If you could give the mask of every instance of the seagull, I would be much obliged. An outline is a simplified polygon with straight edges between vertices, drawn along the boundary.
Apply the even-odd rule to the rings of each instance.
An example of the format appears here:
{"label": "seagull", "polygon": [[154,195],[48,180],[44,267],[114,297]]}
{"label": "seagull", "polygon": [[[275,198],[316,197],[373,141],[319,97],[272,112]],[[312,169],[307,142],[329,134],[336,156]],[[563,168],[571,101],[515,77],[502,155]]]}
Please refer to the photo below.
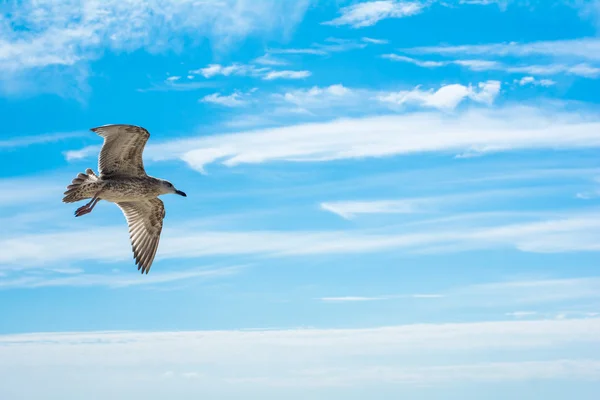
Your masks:
{"label": "seagull", "polygon": [[92,199],[74,212],[76,217],[91,213],[97,203],[101,200],[115,203],[122,211],[127,221],[134,258],[141,273],[148,273],[156,254],[165,216],[164,203],[157,197],[164,194],[175,194],[186,197],[185,193],[177,189],[168,181],[147,175],[144,168],[142,154],[150,135],[146,129],[135,125],[111,124],[90,129],[104,139],[99,156],[98,165],[99,175],[89,168],[85,172],[77,175],[64,193],[63,203],[71,203],[86,199]]}

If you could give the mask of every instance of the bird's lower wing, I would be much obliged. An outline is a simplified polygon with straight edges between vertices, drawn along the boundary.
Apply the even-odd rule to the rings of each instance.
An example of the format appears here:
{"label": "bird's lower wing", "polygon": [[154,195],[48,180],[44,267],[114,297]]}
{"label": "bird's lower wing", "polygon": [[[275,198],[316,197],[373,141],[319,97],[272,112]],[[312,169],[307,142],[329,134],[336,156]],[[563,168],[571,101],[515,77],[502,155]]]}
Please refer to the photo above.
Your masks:
{"label": "bird's lower wing", "polygon": [[162,229],[165,211],[163,202],[157,198],[152,199],[131,202],[122,202],[116,203],[122,211],[127,221],[129,228],[129,232],[135,260],[139,270],[143,273],[148,273],[156,254]]}

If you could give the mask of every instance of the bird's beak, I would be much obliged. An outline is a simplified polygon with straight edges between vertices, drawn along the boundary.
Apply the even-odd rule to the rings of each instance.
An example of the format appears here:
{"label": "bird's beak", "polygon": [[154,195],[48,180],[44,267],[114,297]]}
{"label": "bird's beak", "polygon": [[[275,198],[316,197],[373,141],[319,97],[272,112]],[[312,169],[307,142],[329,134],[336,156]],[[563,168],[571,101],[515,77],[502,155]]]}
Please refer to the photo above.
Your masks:
{"label": "bird's beak", "polygon": [[181,196],[186,197],[187,197],[186,193],[182,192],[184,191],[176,190],[176,192],[175,193]]}

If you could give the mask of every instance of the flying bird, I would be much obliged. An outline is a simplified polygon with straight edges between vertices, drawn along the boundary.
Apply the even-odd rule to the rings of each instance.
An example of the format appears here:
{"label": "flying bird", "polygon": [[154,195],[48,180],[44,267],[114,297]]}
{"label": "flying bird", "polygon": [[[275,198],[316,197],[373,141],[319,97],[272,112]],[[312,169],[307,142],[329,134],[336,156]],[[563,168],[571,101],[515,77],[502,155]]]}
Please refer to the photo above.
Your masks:
{"label": "flying bird", "polygon": [[98,165],[99,175],[89,168],[85,172],[77,175],[64,193],[63,203],[71,203],[86,199],[92,199],[74,212],[76,217],[90,213],[101,199],[115,203],[122,211],[127,221],[134,258],[141,273],[148,273],[156,255],[165,216],[164,203],[157,197],[164,194],[176,194],[186,197],[185,193],[177,189],[170,182],[147,175],[144,168],[142,154],[150,135],[147,130],[139,126],[120,124],[111,124],[90,129],[103,138],[104,142],[99,155]]}

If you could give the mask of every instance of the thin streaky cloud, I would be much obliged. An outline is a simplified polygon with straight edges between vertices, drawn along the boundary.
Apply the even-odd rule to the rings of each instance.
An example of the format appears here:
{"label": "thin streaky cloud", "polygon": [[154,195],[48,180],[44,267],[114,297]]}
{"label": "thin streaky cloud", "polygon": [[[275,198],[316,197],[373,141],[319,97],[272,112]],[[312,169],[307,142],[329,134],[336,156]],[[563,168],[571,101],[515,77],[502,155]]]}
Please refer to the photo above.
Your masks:
{"label": "thin streaky cloud", "polygon": [[[600,215],[592,213],[550,219],[539,219],[534,222],[498,223],[475,227],[469,226],[459,228],[449,220],[448,225],[436,224],[434,229],[406,227],[404,231],[396,229],[377,233],[357,231],[263,231],[165,230],[162,241],[163,245],[157,256],[157,261],[172,259],[189,259],[213,256],[256,255],[273,258],[283,258],[329,254],[366,254],[386,252],[418,253],[434,251],[438,253],[460,252],[478,249],[493,249],[511,247],[524,253],[600,252]],[[129,259],[130,251],[127,245],[127,232],[119,226],[112,226],[73,231],[59,231],[35,234],[24,234],[0,240],[0,247],[7,250],[0,253],[0,265],[5,269],[29,269],[51,267],[66,261],[72,262],[97,261],[116,262]],[[80,237],[85,237],[87,241],[71,246]]]}
{"label": "thin streaky cloud", "polygon": [[361,40],[368,43],[377,44],[388,44],[389,42],[389,40],[383,39],[379,39],[367,37],[362,37]]}
{"label": "thin streaky cloud", "polygon": [[51,143],[79,137],[86,135],[86,133],[80,132],[70,132],[68,133],[58,133],[46,134],[31,136],[14,137],[0,140],[0,150],[7,149],[15,149],[21,147],[25,147],[33,145]]}
{"label": "thin streaky cloud", "polygon": [[209,103],[232,108],[245,106],[249,102],[244,99],[244,95],[238,92],[235,92],[229,95],[222,95],[219,93],[214,93],[204,96],[200,101],[205,103]]}
{"label": "thin streaky cloud", "polygon": [[342,303],[347,302],[357,302],[378,301],[400,299],[431,299],[442,298],[445,296],[441,294],[415,294],[411,295],[393,295],[371,296],[350,296],[328,297],[322,297],[317,299],[324,302],[338,302]]}
{"label": "thin streaky cloud", "polygon": [[[0,281],[0,289],[34,288],[55,287],[97,287],[120,288],[135,286],[143,286],[157,284],[166,284],[184,280],[211,279],[232,276],[240,272],[241,267],[226,267],[228,268],[210,269],[196,269],[173,272],[159,272],[149,279],[139,280],[139,274],[130,273],[126,274],[109,274],[85,273],[81,270],[77,270],[78,273],[72,272],[72,276],[40,275],[12,277],[8,275]],[[63,273],[59,270],[48,268],[48,272]]]}
{"label": "thin streaky cloud", "polygon": [[589,78],[597,78],[600,74],[600,68],[586,63],[568,64],[559,64],[555,63],[551,64],[513,65],[509,65],[498,61],[482,60],[448,60],[442,61],[420,60],[402,55],[392,54],[385,54],[381,57],[394,61],[410,63],[425,68],[438,68],[453,65],[464,67],[476,72],[487,71],[499,71],[516,74],[551,75],[565,74],[579,76]]}
{"label": "thin streaky cloud", "polygon": [[[299,0],[292,3],[273,0],[225,0],[218,2],[200,2],[193,0],[163,1],[153,0],[140,3],[134,0],[109,0],[91,3],[84,7],[73,7],[67,3],[48,0],[28,1],[20,2],[12,12],[4,15],[9,23],[2,26],[4,40],[0,45],[0,70],[13,71],[25,68],[37,68],[55,65],[72,65],[99,53],[105,48],[130,51],[142,48],[156,51],[172,48],[171,38],[180,36],[209,38],[220,51],[252,34],[268,35],[286,31],[301,21],[310,2],[306,0]],[[131,23],[131,15],[135,15],[136,23]],[[38,17],[42,11],[45,18]]]}
{"label": "thin streaky cloud", "polygon": [[281,66],[286,65],[289,63],[287,61],[274,57],[269,53],[267,53],[262,56],[258,57],[252,61],[255,63],[270,66]]}
{"label": "thin streaky cloud", "polygon": [[286,49],[269,49],[269,52],[275,54],[303,54],[322,55],[326,55],[327,51],[321,49],[311,48],[290,48]]}
{"label": "thin streaky cloud", "polygon": [[347,200],[323,202],[319,205],[321,209],[335,214],[346,219],[351,219],[359,215],[382,214],[415,214],[432,213],[451,210],[454,206],[478,206],[484,201],[521,198],[538,195],[558,190],[555,188],[531,189],[526,191],[520,189],[500,189],[474,192],[456,193],[426,197],[410,197],[398,199],[352,200]]}
{"label": "thin streaky cloud", "polygon": [[525,43],[518,43],[514,42],[506,43],[497,43],[477,45],[437,46],[405,48],[400,50],[407,53],[419,54],[466,55],[503,56],[531,57],[529,56],[546,56],[560,58],[571,58],[594,61],[600,61],[600,39],[595,37],[583,38],[566,40],[544,41]]}
{"label": "thin streaky cloud", "polygon": [[281,71],[271,71],[267,73],[263,78],[265,80],[290,79],[303,79],[311,76],[312,75],[310,71],[302,70],[283,70]]}
{"label": "thin streaky cloud", "polygon": [[377,1],[369,1],[348,6],[340,9],[340,16],[332,20],[321,23],[325,25],[342,26],[347,25],[353,28],[363,28],[377,24],[379,21],[390,18],[400,18],[412,16],[421,13],[426,6],[418,2],[401,1],[393,0],[381,0]]}
{"label": "thin streaky cloud", "polygon": [[[591,113],[550,110],[524,106],[505,106],[493,109],[474,108],[453,114],[430,112],[420,112],[372,117],[337,119],[326,122],[302,124],[220,135],[164,143],[157,147],[149,146],[146,155],[151,159],[181,159],[194,169],[203,172],[206,165],[217,162],[230,167],[242,164],[255,164],[273,161],[304,162],[322,162],[336,160],[433,152],[452,153],[471,151],[483,153],[533,149],[575,149],[600,147],[600,120],[596,114]],[[365,130],[371,134],[364,135]]]}
{"label": "thin streaky cloud", "polygon": [[[192,168],[204,173],[207,165],[218,162],[229,167],[245,164],[259,164],[273,161],[302,162],[322,162],[338,160],[436,152],[454,154],[468,152],[481,154],[514,150],[549,149],[579,149],[600,147],[600,120],[595,112],[567,111],[560,108],[545,108],[506,105],[498,108],[470,108],[457,113],[419,112],[371,117],[334,119],[327,122],[309,123],[200,137],[148,145],[145,154],[146,159],[158,161],[179,159],[185,162]],[[65,156],[71,160],[95,157],[99,148],[95,146],[77,150],[66,151]],[[371,135],[363,135],[366,130]]]}

